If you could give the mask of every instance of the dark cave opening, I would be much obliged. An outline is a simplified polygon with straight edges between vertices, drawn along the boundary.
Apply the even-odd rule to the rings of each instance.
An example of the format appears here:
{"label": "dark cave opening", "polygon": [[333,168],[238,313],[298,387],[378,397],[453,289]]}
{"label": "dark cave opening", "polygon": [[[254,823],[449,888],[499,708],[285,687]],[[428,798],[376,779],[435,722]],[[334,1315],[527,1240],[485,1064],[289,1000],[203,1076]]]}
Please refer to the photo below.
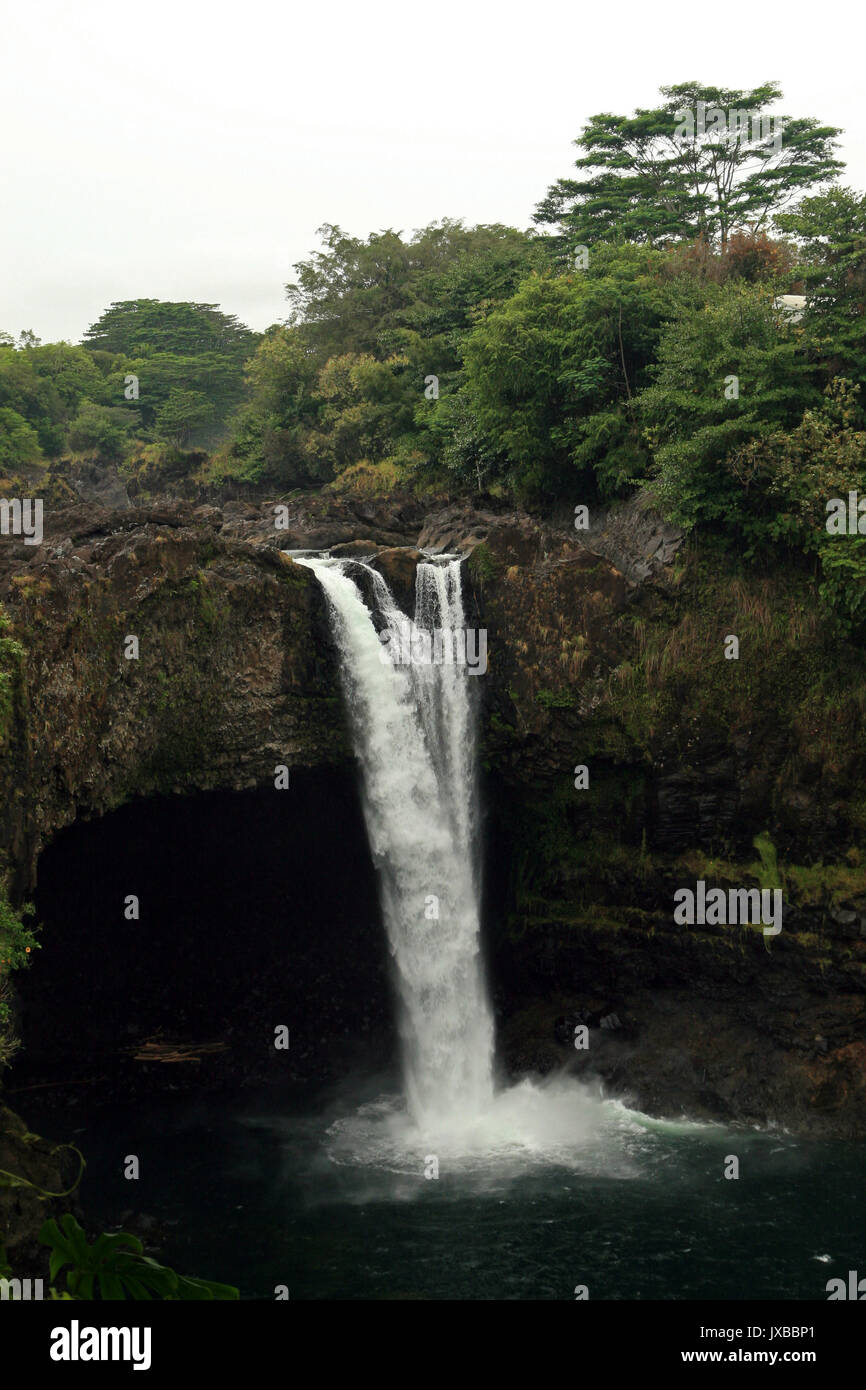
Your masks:
{"label": "dark cave opening", "polygon": [[[40,856],[35,904],[41,948],[20,981],[22,1048],[13,1065],[11,1089],[33,1089],[52,1080],[103,1079],[128,1091],[153,1086],[221,1084],[291,1077],[313,1080],[333,1076],[368,1057],[378,1065],[394,1056],[396,1038],[387,946],[357,786],[350,770],[292,771],[290,788],[216,792],[136,800],[98,819],[74,824],[57,835]],[[289,1028],[289,1050],[275,1048],[275,1028]],[[130,894],[139,898],[139,919],[126,918]]]}

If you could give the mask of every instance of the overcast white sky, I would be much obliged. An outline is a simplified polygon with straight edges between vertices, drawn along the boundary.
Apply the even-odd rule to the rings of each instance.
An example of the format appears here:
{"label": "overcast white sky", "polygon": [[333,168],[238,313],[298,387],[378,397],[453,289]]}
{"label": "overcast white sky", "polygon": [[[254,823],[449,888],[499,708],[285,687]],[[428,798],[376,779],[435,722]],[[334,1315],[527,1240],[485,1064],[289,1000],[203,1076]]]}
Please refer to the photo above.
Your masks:
{"label": "overcast white sky", "polygon": [[571,171],[574,138],[590,114],[654,105],[659,85],[689,80],[741,88],[777,79],[786,93],[782,111],[843,127],[844,183],[866,188],[861,42],[841,32],[831,10],[808,4],[725,6],[618,3],[587,5],[540,0],[514,8],[495,0],[292,4],[291,0],[196,4],[186,0],[29,0],[13,9],[7,0],[0,57],[3,114],[0,141],[0,329],[74,341],[111,301],[137,297],[216,302],[258,330],[286,316],[283,287],[295,262],[316,248],[316,227],[329,220],[358,236],[386,227],[409,231],[444,216],[529,227],[534,206],[554,179]]}

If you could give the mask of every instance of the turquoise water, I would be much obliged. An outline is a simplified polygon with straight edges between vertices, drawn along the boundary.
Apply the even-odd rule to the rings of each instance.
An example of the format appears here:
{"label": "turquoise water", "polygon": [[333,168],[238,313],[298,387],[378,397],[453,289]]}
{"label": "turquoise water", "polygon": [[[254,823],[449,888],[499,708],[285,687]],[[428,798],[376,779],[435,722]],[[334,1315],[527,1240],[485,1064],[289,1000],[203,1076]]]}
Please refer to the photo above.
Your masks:
{"label": "turquoise water", "polygon": [[[276,1285],[287,1285],[291,1299],[574,1299],[575,1285],[587,1285],[590,1299],[826,1299],[826,1280],[866,1266],[863,1175],[866,1145],[806,1141],[781,1133],[653,1120],[615,1104],[555,1090],[538,1103],[539,1090],[515,1091],[500,1137],[464,1156],[440,1143],[439,1178],[424,1178],[432,1140],[406,1144],[406,1123],[397,1102],[369,1080],[337,1098],[216,1097],[197,1102],[178,1092],[137,1107],[69,1111],[67,1124],[89,1160],[81,1197],[90,1226],[109,1226],[131,1208],[159,1224],[162,1258],[183,1271],[238,1284],[244,1298],[273,1298]],[[509,1137],[521,1128],[513,1106],[526,1108],[527,1098],[567,1121],[537,1142]],[[123,1159],[134,1152],[140,1159],[140,1180],[124,1180]],[[739,1158],[739,1179],[723,1177],[729,1155]]]}

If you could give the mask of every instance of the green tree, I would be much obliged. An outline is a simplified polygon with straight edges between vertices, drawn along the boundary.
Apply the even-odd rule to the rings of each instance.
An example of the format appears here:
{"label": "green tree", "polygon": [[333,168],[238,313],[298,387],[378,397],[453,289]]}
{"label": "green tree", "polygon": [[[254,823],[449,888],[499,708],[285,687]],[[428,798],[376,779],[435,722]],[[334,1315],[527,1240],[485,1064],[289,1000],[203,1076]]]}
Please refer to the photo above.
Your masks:
{"label": "green tree", "polygon": [[0,407],[0,466],[5,470],[12,470],[34,464],[41,459],[41,450],[38,435],[29,423],[16,411],[8,407]]}
{"label": "green tree", "polygon": [[318,417],[319,403],[314,394],[318,369],[316,358],[303,341],[298,329],[275,325],[267,331],[247,368],[248,399],[236,412],[231,421],[229,443],[218,455],[214,465],[217,475],[225,473],[250,481],[269,480],[282,486],[328,481],[333,475],[327,460],[312,458],[306,447],[307,436]]}
{"label": "green tree", "polygon": [[62,447],[63,437],[62,422],[64,414],[61,400],[49,377],[38,372],[36,350],[20,351],[0,346],[0,406],[14,411],[36,434],[40,451],[52,456]]}
{"label": "green tree", "polygon": [[[104,403],[118,405],[131,413],[133,425],[162,439],[194,438],[199,445],[214,445],[224,433],[226,421],[244,398],[244,366],[261,339],[233,316],[223,313],[216,305],[143,299],[114,303],[83,336],[95,368],[105,377]],[[130,373],[139,379],[139,397],[129,402],[124,392]],[[177,413],[180,398],[185,399],[191,412],[189,428],[182,428]],[[195,397],[208,401],[209,409],[205,409]]]}
{"label": "green tree", "polygon": [[195,356],[210,352],[222,353],[243,361],[254,349],[258,337],[234,316],[225,314],[214,304],[138,299],[113,303],[83,335],[84,344],[93,350],[103,350],[129,357],[149,356],[155,353]]}
{"label": "green tree", "polygon": [[796,237],[800,246],[801,260],[796,272],[802,280],[810,303],[805,326],[812,348],[824,363],[829,378],[842,375],[863,385],[866,392],[866,196],[845,188],[835,187],[819,195],[806,199],[790,213],[777,215],[776,222],[780,229]]}
{"label": "green tree", "polygon": [[155,424],[158,437],[178,448],[184,447],[192,437],[206,430],[213,420],[215,408],[203,393],[192,390],[171,388],[167,399],[157,412]]}
{"label": "green tree", "polygon": [[759,120],[783,94],[777,83],[768,82],[750,90],[729,89],[688,82],[659,89],[665,100],[653,109],[637,109],[631,117],[604,112],[592,117],[574,144],[582,151],[575,164],[582,177],[558,179],[535,211],[536,223],[559,226],[563,246],[590,245],[606,239],[659,243],[699,238],[724,246],[733,231],[746,229],[761,230],[790,198],[832,178],[843,165],[834,157],[835,137],[842,133],[811,118],[776,117],[776,128]]}
{"label": "green tree", "polygon": [[376,233],[364,240],[347,236],[338,226],[327,224],[318,230],[325,248],[295,267],[298,279],[286,287],[293,324],[302,328],[305,341],[321,361],[347,353],[370,354],[384,358],[398,352],[415,360],[412,346],[436,336],[443,339],[470,326],[471,310],[483,300],[507,297],[541,252],[526,234],[498,225],[465,227],[461,221],[444,220],[425,227],[406,240],[393,229]]}
{"label": "green tree", "polygon": [[70,426],[68,435],[70,447],[76,451],[95,454],[104,461],[118,462],[124,457],[129,440],[129,426],[131,422],[126,413],[118,408],[111,409],[91,401],[85,401],[81,406],[75,419]]}
{"label": "green tree", "polygon": [[858,404],[859,386],[839,377],[826,387],[822,400],[790,431],[776,430],[733,451],[725,461],[725,469],[747,502],[746,533],[757,541],[777,543],[794,552],[817,557],[820,567],[819,595],[844,630],[851,632],[866,625],[866,535],[828,532],[828,501],[838,499],[847,506],[850,492],[866,497],[866,433],[856,427],[863,414]]}
{"label": "green tree", "polygon": [[346,354],[329,359],[317,376],[315,397],[320,404],[318,422],[306,440],[308,452],[326,465],[333,477],[362,460],[374,463],[397,454],[402,440],[412,432],[415,405],[422,393],[420,383],[410,373],[407,359],[395,355],[380,363],[372,354]]}
{"label": "green tree", "polygon": [[329,480],[354,463],[392,460],[414,469],[431,456],[433,411],[424,394],[427,377],[436,376],[442,395],[458,386],[462,369],[462,343],[477,321],[514,291],[531,267],[547,260],[543,240],[500,225],[465,227],[462,222],[443,219],[407,237],[389,229],[358,240],[330,223],[319,230],[324,248],[296,266],[297,280],[287,287],[292,322],[269,330],[247,370],[249,398],[233,415],[230,444],[221,452],[215,467],[243,477],[304,484]]}
{"label": "green tree", "polygon": [[687,527],[700,522],[719,522],[735,531],[746,523],[749,502],[725,466],[726,458],[750,440],[798,422],[805,407],[820,400],[820,391],[802,345],[802,332],[775,308],[773,286],[732,280],[722,284],[688,288],[680,295],[660,337],[657,364],[650,370],[655,382],[642,391],[636,403],[654,453],[657,497],[670,516]]}
{"label": "green tree", "polygon": [[39,345],[27,354],[37,374],[48,379],[56,392],[64,411],[70,416],[75,413],[83,400],[105,401],[106,392],[104,378],[88,352],[84,349],[66,342]]}
{"label": "green tree", "polygon": [[[465,459],[467,476],[499,473],[530,497],[560,495],[579,486],[611,495],[645,470],[648,458],[634,404],[635,393],[645,384],[666,305],[661,253],[637,247],[599,247],[587,270],[562,276],[532,274],[510,299],[487,314],[463,342],[465,373],[459,405],[441,401],[439,415],[460,428],[470,454]],[[487,468],[482,468],[480,439],[487,440]],[[445,461],[455,459],[450,449]]]}
{"label": "green tree", "polygon": [[34,346],[18,351],[0,346],[0,404],[13,409],[36,431],[41,451],[48,457],[58,457],[67,443],[67,429],[82,402],[89,400],[101,402],[107,398],[107,386],[104,378],[86,350],[64,342]]}
{"label": "green tree", "polygon": [[305,339],[321,360],[344,352],[369,353],[379,350],[379,337],[383,329],[398,326],[411,300],[409,289],[412,259],[411,248],[391,229],[372,235],[365,241],[346,236],[338,226],[327,223],[317,231],[326,248],[294,266],[298,279],[285,287],[291,308],[290,323],[303,326]]}
{"label": "green tree", "polygon": [[[158,430],[158,418],[174,392],[191,392],[205,399],[210,406],[206,425],[196,424],[202,443],[215,443],[229,414],[244,400],[244,377],[242,365],[230,357],[214,353],[187,356],[161,352],[145,357],[116,359],[105,381],[110,400],[128,411],[135,422],[140,418],[146,432]],[[139,398],[126,402],[124,393],[126,380],[131,373],[138,378]]]}

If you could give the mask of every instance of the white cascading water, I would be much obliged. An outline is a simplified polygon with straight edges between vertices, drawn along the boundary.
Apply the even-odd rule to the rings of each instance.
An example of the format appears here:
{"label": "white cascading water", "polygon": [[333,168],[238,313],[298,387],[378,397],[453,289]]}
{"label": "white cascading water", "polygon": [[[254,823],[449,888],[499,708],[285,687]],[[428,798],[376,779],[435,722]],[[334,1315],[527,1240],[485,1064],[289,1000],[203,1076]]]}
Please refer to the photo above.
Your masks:
{"label": "white cascading water", "polygon": [[[620,1104],[603,1104],[588,1087],[561,1073],[495,1090],[493,1079],[493,1025],[480,956],[477,798],[472,679],[467,670],[459,559],[444,556],[417,566],[414,621],[400,612],[382,576],[365,563],[295,553],[294,559],[314,571],[326,594],[362,777],[367,831],[380,878],[384,918],[397,973],[406,1098],[382,1095],[328,1125],[328,1157],[334,1162],[405,1175],[410,1195],[417,1192],[420,1165],[431,1152],[485,1185],[538,1163],[628,1176],[630,1159],[614,1157],[605,1136],[611,1127],[636,1128],[630,1114]],[[444,639],[436,660],[407,660],[407,640],[415,656],[432,630]],[[377,621],[349,572],[360,565]],[[439,660],[457,635],[464,661]]]}
{"label": "white cascading water", "polygon": [[368,836],[380,876],[384,916],[399,985],[407,1105],[417,1127],[426,1132],[459,1131],[471,1125],[493,1102],[493,1023],[481,967],[476,832],[475,730],[466,664],[405,661],[407,634],[413,642],[426,630],[438,629],[446,639],[462,643],[464,622],[459,559],[418,564],[414,623],[398,609],[382,576],[364,564],[387,639],[382,641],[359,589],[347,571],[360,562],[298,557],[298,562],[314,570],[327,596],[362,778]]}

